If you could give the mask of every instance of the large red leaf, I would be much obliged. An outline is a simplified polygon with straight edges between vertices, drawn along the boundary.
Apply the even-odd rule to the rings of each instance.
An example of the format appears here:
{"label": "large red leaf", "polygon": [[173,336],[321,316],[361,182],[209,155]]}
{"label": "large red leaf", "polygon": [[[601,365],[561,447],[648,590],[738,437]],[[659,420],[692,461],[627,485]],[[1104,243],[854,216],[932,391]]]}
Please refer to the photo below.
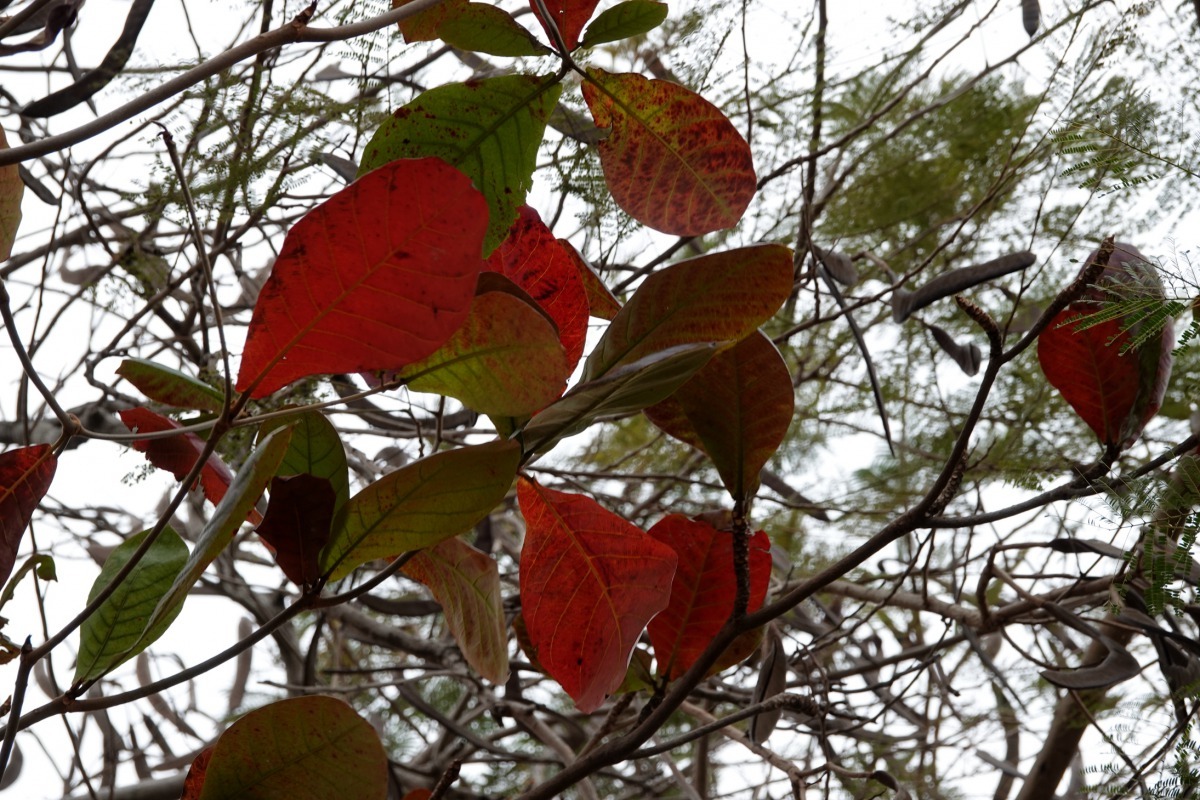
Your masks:
{"label": "large red leaf", "polygon": [[0,454],[0,587],[7,580],[12,571],[23,534],[31,519],[35,509],[48,490],[56,470],[57,460],[49,445],[43,444],[8,451]]}
{"label": "large red leaf", "polygon": [[736,500],[744,500],[755,491],[760,471],[782,442],[790,424],[794,408],[794,395],[790,373],[780,354],[767,336],[757,331],[733,347],[718,354],[668,399],[645,410],[647,417],[667,433],[701,450],[713,460],[726,487]]}
{"label": "large red leaf", "polygon": [[[729,618],[733,610],[736,591],[736,578],[733,565],[733,535],[706,522],[676,514],[663,518],[648,531],[649,535],[672,548],[678,555],[678,567],[672,582],[670,600],[665,610],[649,622],[649,635],[655,652],[659,673],[669,679],[682,675],[691,667]],[[751,537],[749,545],[750,591],[748,610],[755,611],[763,605],[771,568],[770,544],[764,531],[758,531]]]}
{"label": "large red leaf", "polygon": [[[189,473],[206,443],[193,433],[182,433],[173,437],[135,440],[133,444],[134,449],[145,454],[146,458],[156,467],[170,472],[180,481]],[[216,506],[225,495],[233,479],[232,471],[215,453],[209,456],[199,476],[199,482],[206,498]],[[133,433],[153,433],[178,429],[181,424],[157,414],[144,407],[136,407],[118,412],[123,422]],[[252,509],[249,519],[253,524],[259,522],[262,516]]]}
{"label": "large red leaf", "polygon": [[525,624],[538,660],[586,714],[595,710],[622,684],[634,646],[650,618],[666,607],[677,559],[673,550],[587,497],[549,490],[524,477],[518,481],[518,498],[527,526],[520,562],[520,593]]}
{"label": "large red leaf", "polygon": [[699,95],[676,84],[629,73],[613,74],[591,67],[581,89],[598,128],[611,128],[609,136],[598,144],[605,180],[618,205],[641,223],[670,234],[694,236],[734,226],[740,220],[757,188],[751,148],[729,119],[720,110]]}
{"label": "large red leaf", "polygon": [[483,262],[481,256],[488,215],[486,202],[467,177],[437,158],[392,161],[357,180],[306,215],[290,231],[254,309],[236,388],[259,398],[303,376],[326,373],[398,369],[435,351],[466,319]]}
{"label": "large red leaf", "polygon": [[273,552],[277,563],[286,576],[294,583],[300,586],[312,585],[321,575],[317,556],[329,539],[335,503],[335,492],[329,479],[308,474],[297,474],[272,478],[270,486],[270,499],[263,521],[256,531]]}
{"label": "large red leaf", "polygon": [[[562,36],[568,49],[572,50],[578,45],[580,34],[596,8],[600,0],[547,0],[546,5],[554,22]],[[552,43],[554,38],[546,21],[542,19],[536,0],[530,0],[530,5]]]}
{"label": "large red leaf", "polygon": [[560,340],[567,354],[569,374],[582,355],[587,331],[589,305],[586,291],[572,256],[554,236],[534,209],[522,205],[517,219],[506,238],[488,259],[487,268],[505,275],[522,288],[544,309],[558,327]]}

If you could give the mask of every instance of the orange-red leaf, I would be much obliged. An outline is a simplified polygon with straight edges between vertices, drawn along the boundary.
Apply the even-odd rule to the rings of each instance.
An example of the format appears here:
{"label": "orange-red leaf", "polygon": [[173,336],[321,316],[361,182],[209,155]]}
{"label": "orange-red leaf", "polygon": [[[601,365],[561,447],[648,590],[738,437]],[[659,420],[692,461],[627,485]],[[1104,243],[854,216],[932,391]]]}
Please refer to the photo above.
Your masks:
{"label": "orange-red leaf", "polygon": [[588,301],[590,315],[601,319],[610,320],[614,319],[621,307],[620,303],[589,264],[567,240],[559,239],[560,243],[571,257],[580,275]]}
{"label": "orange-red leaf", "polygon": [[[663,518],[648,531],[649,535],[672,548],[678,555],[678,567],[672,582],[670,600],[665,610],[649,623],[649,632],[660,674],[670,679],[683,675],[695,662],[729,618],[733,610],[737,584],[733,563],[733,535],[706,522],[676,514]],[[750,593],[748,611],[755,611],[763,605],[771,568],[770,544],[764,531],[757,531],[749,541]]]}
{"label": "orange-red leaf", "polygon": [[35,509],[48,490],[56,470],[57,460],[49,445],[43,444],[8,451],[0,454],[0,587],[7,580],[12,571],[23,534],[31,519]]}
{"label": "orange-red leaf", "polygon": [[[398,27],[402,33],[406,43],[425,41],[431,41],[438,38],[438,29],[445,20],[459,12],[467,5],[467,0],[443,0],[436,5],[398,23]],[[406,4],[412,0],[392,0],[392,7],[396,8]]]}
{"label": "orange-red leaf", "polygon": [[535,210],[527,206],[521,206],[518,218],[505,239],[487,260],[487,268],[506,276],[528,293],[558,326],[560,340],[567,354],[568,375],[582,355],[586,336],[588,316],[588,298],[577,268],[571,256],[543,222]]}
{"label": "orange-red leaf", "polygon": [[538,660],[586,714],[595,710],[623,683],[632,651],[647,622],[666,606],[677,559],[673,550],[587,497],[549,490],[524,477],[518,481],[518,498],[527,526],[520,562],[520,593],[525,624]]}
{"label": "orange-red leaf", "polygon": [[[562,36],[568,49],[572,50],[578,45],[580,34],[594,12],[599,0],[547,0],[546,5],[554,22]],[[555,41],[549,27],[542,18],[536,0],[530,0],[530,5],[550,40]]]}
{"label": "orange-red leaf", "polygon": [[200,751],[190,766],[185,779],[181,800],[199,800],[203,787],[208,765],[211,759],[214,747],[210,746]]}
{"label": "orange-red leaf", "polygon": [[641,223],[670,234],[693,236],[731,227],[740,220],[757,188],[751,148],[729,119],[720,110],[699,95],[676,84],[629,73],[613,74],[591,67],[581,89],[598,128],[612,128],[609,136],[598,145],[606,182],[618,205]]}
{"label": "orange-red leaf", "polygon": [[335,503],[335,492],[329,479],[308,474],[296,474],[271,479],[270,499],[263,521],[256,531],[273,552],[276,562],[287,577],[298,586],[311,586],[321,575],[317,556],[329,539]]}
{"label": "orange-red leaf", "polygon": [[237,384],[237,389],[261,398],[296,379],[316,374],[398,369],[437,350],[466,319],[474,293],[488,217],[487,204],[465,175],[436,158],[397,160],[372,171],[321,204],[292,227],[254,309]]}

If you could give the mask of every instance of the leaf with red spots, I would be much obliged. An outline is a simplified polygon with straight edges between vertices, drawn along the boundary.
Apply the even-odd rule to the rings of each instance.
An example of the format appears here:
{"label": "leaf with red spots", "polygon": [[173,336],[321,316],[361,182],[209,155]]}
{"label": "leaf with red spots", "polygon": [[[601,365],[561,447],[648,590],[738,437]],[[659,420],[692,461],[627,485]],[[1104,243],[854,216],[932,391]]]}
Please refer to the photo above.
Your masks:
{"label": "leaf with red spots", "polygon": [[[133,442],[134,449],[144,454],[148,461],[156,467],[170,472],[180,481],[190,472],[205,446],[205,442],[193,433],[180,433],[179,435],[165,438],[139,439]],[[198,479],[206,498],[215,505],[223,499],[233,479],[233,475],[228,466],[214,453],[208,457]],[[120,410],[119,415],[125,426],[135,433],[154,433],[179,429],[181,425],[175,421],[157,414],[143,407]],[[250,509],[250,521],[256,524],[262,519],[256,510]]]}
{"label": "leaf with red spots", "polygon": [[214,746],[201,778],[202,788],[196,800],[294,800],[301,797],[310,800],[385,800],[388,790],[387,755],[373,727],[341,699],[319,695],[280,700],[246,714],[221,735]]}
{"label": "leaf with red spots", "polygon": [[480,675],[495,684],[503,684],[508,675],[507,635],[498,568],[493,558],[456,538],[451,538],[418,552],[403,568],[404,573],[428,587],[442,607],[447,625],[468,662]]}
{"label": "leaf with red spots", "polygon": [[223,394],[213,387],[178,371],[153,362],[139,359],[126,359],[116,368],[116,373],[126,379],[150,399],[173,407],[206,411],[216,414],[222,411],[224,400]]}
{"label": "leaf with red spots", "polygon": [[[411,43],[438,39],[438,30],[445,20],[461,11],[467,4],[467,0],[443,0],[436,5],[399,22],[398,26],[403,35],[405,43]],[[412,0],[392,0],[392,7],[396,8],[406,4]]]}
{"label": "leaf with red spots", "polygon": [[[572,50],[579,44],[579,36],[598,4],[599,0],[547,0],[546,6],[568,49]],[[535,0],[530,0],[530,5],[551,42],[555,41],[549,25],[543,18]]]}
{"label": "leaf with red spots", "polygon": [[567,356],[569,374],[582,355],[587,332],[588,302],[586,291],[572,256],[554,236],[534,209],[522,205],[517,219],[504,240],[488,259],[487,268],[505,275],[527,292],[554,321]]}
{"label": "leaf with red spots", "polygon": [[613,74],[591,67],[581,88],[596,125],[612,131],[598,146],[606,182],[617,204],[637,220],[662,232],[684,236],[700,235],[736,225],[756,191],[756,179],[750,146],[722,112],[699,95],[676,84],[629,73]]}
{"label": "leaf with red spots", "polygon": [[[10,255],[22,215],[21,208],[24,186],[19,174],[18,164],[0,166],[0,261],[6,260]],[[4,130],[0,127],[0,151],[8,148]]]}
{"label": "leaf with red spots", "polygon": [[718,354],[667,400],[645,410],[647,417],[664,431],[707,454],[715,464],[724,484],[735,500],[744,500],[754,494],[760,471],[782,442],[789,427],[794,409],[794,391],[787,365],[769,338],[757,330],[733,347]]}
{"label": "leaf with red spots", "polygon": [[467,176],[435,158],[395,161],[357,180],[306,215],[292,227],[254,308],[236,388],[261,398],[299,378],[317,374],[399,369],[436,351],[467,318],[481,264],[481,249],[486,226],[486,203]]}
{"label": "leaf with red spots", "polygon": [[203,787],[208,765],[211,759],[214,746],[209,746],[200,751],[191,764],[186,776],[181,800],[199,800]]}
{"label": "leaf with red spots", "polygon": [[634,646],[650,618],[666,607],[677,559],[673,550],[587,497],[549,490],[524,477],[518,480],[518,501],[527,526],[520,561],[520,592],[525,625],[538,660],[586,714],[595,710],[622,685]]}
{"label": "leaf with red spots", "polygon": [[615,297],[592,267],[566,239],[559,239],[560,243],[571,257],[583,283],[588,302],[590,316],[608,320],[614,319],[621,307],[621,303]]}
{"label": "leaf with red spots", "polygon": [[317,556],[329,539],[335,503],[335,493],[329,479],[306,474],[272,478],[270,485],[270,499],[263,521],[255,531],[271,549],[277,563],[286,576],[298,586],[311,586],[321,575]]}
{"label": "leaf with red spots", "polygon": [[8,451],[0,454],[0,585],[4,585],[12,571],[23,534],[29,523],[38,504],[49,489],[56,470],[57,460],[49,445],[42,444]]}
{"label": "leaf with red spots", "polygon": [[[678,565],[671,587],[670,600],[666,608],[649,623],[649,634],[661,675],[671,679],[681,676],[691,667],[730,617],[733,610],[737,584],[733,561],[733,535],[706,522],[674,514],[662,519],[648,531],[650,536],[673,549],[678,554]],[[766,593],[771,567],[770,544],[764,531],[757,531],[749,540],[750,592],[748,610],[755,611],[761,607]]]}

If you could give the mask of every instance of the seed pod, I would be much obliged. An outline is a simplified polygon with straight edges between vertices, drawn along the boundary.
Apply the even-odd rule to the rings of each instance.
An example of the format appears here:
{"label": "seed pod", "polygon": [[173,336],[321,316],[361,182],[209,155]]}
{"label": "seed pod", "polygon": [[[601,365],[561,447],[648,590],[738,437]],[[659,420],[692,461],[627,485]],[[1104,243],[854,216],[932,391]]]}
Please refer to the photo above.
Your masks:
{"label": "seed pod", "polygon": [[1039,28],[1040,20],[1040,5],[1039,0],[1022,0],[1023,23],[1026,31],[1030,37],[1034,36]]}

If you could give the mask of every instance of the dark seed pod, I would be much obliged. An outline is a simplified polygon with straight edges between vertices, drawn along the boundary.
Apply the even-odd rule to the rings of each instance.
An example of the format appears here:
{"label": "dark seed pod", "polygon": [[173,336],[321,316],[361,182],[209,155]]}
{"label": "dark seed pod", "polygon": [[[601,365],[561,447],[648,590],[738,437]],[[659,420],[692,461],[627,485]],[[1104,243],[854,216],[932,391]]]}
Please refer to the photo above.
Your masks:
{"label": "dark seed pod", "polygon": [[811,248],[831,276],[844,286],[853,286],[859,281],[859,275],[850,257],[838,251],[825,250],[813,244]]}
{"label": "dark seed pod", "polygon": [[903,322],[909,315],[939,300],[953,295],[980,284],[1027,268],[1036,262],[1036,256],[1029,252],[1018,252],[979,264],[952,270],[933,279],[915,291],[900,289],[893,292],[892,302],[894,322]]}
{"label": "dark seed pod", "polygon": [[[752,694],[752,701],[755,705],[786,691],[787,675],[787,660],[781,639],[778,633],[772,629],[768,631],[763,646],[763,657],[758,681]],[[768,739],[782,716],[782,708],[760,713],[751,719],[749,734],[752,742],[762,744]]]}
{"label": "dark seed pod", "polygon": [[1040,5],[1039,0],[1022,0],[1023,23],[1026,31],[1031,38],[1035,35],[1040,25]]}
{"label": "dark seed pod", "polygon": [[976,375],[979,371],[982,359],[982,354],[980,348],[974,344],[963,345],[954,340],[950,334],[937,325],[928,324],[928,329],[939,346],[958,364],[965,374],[972,376]]}

